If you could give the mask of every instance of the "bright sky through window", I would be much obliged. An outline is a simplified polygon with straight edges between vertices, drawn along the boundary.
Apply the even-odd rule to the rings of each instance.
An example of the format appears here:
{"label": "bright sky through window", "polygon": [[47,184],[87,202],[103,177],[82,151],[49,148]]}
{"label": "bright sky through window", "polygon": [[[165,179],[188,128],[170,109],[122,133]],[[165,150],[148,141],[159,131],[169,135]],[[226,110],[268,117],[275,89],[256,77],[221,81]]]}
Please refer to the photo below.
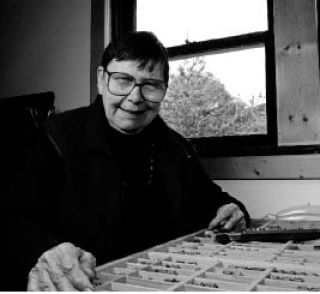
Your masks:
{"label": "bright sky through window", "polygon": [[[149,30],[154,32],[167,47],[185,44],[186,40],[193,42],[232,36],[267,30],[268,28],[266,0],[151,0],[137,0],[137,30]],[[225,84],[227,89],[233,96],[238,97],[247,102],[253,97],[265,96],[265,60],[264,47],[260,48],[244,50],[233,53],[228,53],[206,56],[206,70],[211,72]],[[171,62],[172,71],[176,66],[177,62]]]}
{"label": "bright sky through window", "polygon": [[137,15],[137,26],[139,31],[145,28],[152,28],[159,38],[167,47],[184,44],[187,39],[192,42],[210,39],[220,38],[228,36],[244,34],[256,31],[263,31],[267,30],[267,9],[266,0],[160,0],[138,0]]}
{"label": "bright sky through window", "polygon": [[[247,103],[251,103],[253,97],[255,104],[265,103],[265,79],[266,81],[265,72],[265,53],[264,48],[254,48],[250,49],[236,51],[225,53],[206,55],[204,57],[206,64],[206,71],[212,72],[222,83],[224,83],[228,91],[235,97],[242,99]],[[174,73],[182,61],[172,61],[170,64],[170,72]]]}

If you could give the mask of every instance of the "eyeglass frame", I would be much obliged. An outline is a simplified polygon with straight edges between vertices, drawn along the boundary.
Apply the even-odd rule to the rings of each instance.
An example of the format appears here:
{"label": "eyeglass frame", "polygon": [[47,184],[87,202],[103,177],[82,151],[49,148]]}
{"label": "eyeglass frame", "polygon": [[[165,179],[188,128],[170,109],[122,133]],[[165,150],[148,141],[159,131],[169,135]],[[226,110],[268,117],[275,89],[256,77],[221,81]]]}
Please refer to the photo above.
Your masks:
{"label": "eyeglass frame", "polygon": [[[104,73],[105,71],[108,75],[108,84],[107,82],[108,87],[108,91],[112,94],[116,96],[126,96],[130,95],[136,86],[139,86],[140,90],[140,94],[143,99],[148,102],[153,103],[161,103],[163,99],[165,96],[168,86],[164,81],[156,80],[160,85],[161,82],[164,86],[164,90],[163,97],[158,101],[152,101],[147,99],[144,95],[142,91],[142,87],[146,84],[144,83],[137,83],[135,77],[129,74],[122,72],[109,72],[105,67],[104,69]],[[115,73],[127,75],[127,76],[132,78],[132,80],[134,83],[132,89],[126,94],[116,94],[110,90],[110,86],[109,85],[110,79],[112,76]]]}

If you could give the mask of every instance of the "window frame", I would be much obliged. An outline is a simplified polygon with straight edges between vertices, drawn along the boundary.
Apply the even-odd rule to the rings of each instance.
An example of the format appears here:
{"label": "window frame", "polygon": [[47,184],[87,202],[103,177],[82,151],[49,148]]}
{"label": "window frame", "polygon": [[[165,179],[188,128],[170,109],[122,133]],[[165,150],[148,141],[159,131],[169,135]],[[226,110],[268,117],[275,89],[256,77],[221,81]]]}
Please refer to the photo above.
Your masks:
{"label": "window frame", "polygon": [[173,60],[195,56],[207,53],[212,53],[231,52],[263,46],[265,47],[266,83],[266,95],[267,103],[266,107],[267,127],[267,134],[255,135],[230,136],[216,137],[190,138],[189,139],[201,156],[222,155],[220,156],[243,154],[247,153],[252,154],[259,152],[260,154],[262,148],[276,146],[277,144],[277,126],[276,101],[275,66],[273,24],[273,9],[271,0],[267,0],[267,8],[268,30],[239,35],[196,42],[189,42],[191,43],[176,46],[168,47],[169,59]]}
{"label": "window frame", "polygon": [[[219,52],[230,52],[245,49],[259,47],[264,44],[265,50],[266,80],[266,95],[267,103],[266,107],[267,125],[267,134],[217,137],[188,138],[201,157],[222,156],[257,155],[300,153],[306,151],[306,153],[312,153],[316,149],[311,146],[300,146],[294,150],[290,147],[278,147],[278,140],[276,89],[276,70],[274,30],[273,11],[273,0],[267,0],[267,8],[268,30],[264,31],[259,31],[251,33],[190,43],[176,46],[168,47],[169,59],[173,60],[195,56],[206,53]],[[110,39],[113,40],[122,36],[127,32],[137,30],[137,21],[136,17],[137,5],[137,0],[109,0],[110,10],[111,10],[110,19]]]}

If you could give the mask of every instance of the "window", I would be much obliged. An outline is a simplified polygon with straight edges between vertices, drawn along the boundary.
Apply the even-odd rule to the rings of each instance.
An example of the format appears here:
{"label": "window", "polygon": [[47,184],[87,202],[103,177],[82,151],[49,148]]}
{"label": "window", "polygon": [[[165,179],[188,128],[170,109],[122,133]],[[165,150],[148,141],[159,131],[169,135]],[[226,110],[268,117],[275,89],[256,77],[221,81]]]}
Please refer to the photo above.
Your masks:
{"label": "window", "polygon": [[225,151],[227,146],[231,149],[242,146],[246,149],[256,146],[274,145],[276,140],[275,82],[273,29],[271,0],[135,0],[132,7],[136,10],[135,19],[136,23],[132,27],[138,30],[146,30],[153,31],[168,49],[170,60],[170,79],[168,93],[162,105],[161,115],[170,126],[192,141],[202,155]]}

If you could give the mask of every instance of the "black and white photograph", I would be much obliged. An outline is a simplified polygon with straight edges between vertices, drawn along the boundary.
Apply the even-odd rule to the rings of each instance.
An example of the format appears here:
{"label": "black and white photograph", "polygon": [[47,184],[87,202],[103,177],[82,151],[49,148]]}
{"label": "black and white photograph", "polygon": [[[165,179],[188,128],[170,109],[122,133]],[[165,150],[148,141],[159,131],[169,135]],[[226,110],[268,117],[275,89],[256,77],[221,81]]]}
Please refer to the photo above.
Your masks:
{"label": "black and white photograph", "polygon": [[319,0],[0,0],[0,63],[1,67],[0,100],[0,250],[1,254],[0,292],[76,292],[133,292],[137,291],[186,292],[219,291],[236,292],[320,292],[320,109]]}

